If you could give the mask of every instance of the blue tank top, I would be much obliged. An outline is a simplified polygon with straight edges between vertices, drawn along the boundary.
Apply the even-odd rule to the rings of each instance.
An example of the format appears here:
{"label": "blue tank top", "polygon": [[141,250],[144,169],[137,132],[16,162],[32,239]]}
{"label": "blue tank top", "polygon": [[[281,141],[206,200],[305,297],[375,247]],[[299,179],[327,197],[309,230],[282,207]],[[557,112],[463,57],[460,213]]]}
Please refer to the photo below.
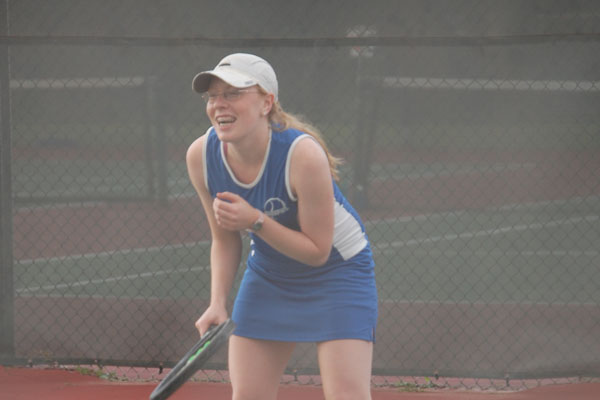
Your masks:
{"label": "blue tank top", "polygon": [[[210,128],[207,133],[203,155],[205,184],[210,194],[216,198],[216,193],[227,191],[238,194],[250,204],[281,224],[291,229],[300,230],[297,218],[297,200],[291,190],[289,176],[291,155],[296,144],[301,140],[313,137],[297,130],[290,129],[279,132],[271,132],[269,143],[262,167],[253,183],[246,184],[239,181],[227,163],[223,144],[218,138],[214,128]],[[328,261],[323,266],[315,268],[288,257],[271,247],[257,235],[251,234],[251,247],[247,262],[248,267],[273,277],[288,278],[310,277],[323,274],[335,269],[349,266],[372,269],[373,265],[371,249],[362,223],[358,215],[348,202],[332,178],[335,202],[334,207],[334,234],[332,248]]]}

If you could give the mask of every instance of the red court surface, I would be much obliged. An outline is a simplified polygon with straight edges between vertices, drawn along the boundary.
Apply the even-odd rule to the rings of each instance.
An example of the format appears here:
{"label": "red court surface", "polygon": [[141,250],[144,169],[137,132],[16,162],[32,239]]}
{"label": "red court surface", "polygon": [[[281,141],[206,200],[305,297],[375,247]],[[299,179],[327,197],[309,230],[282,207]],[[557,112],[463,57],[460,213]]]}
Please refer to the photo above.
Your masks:
{"label": "red court surface", "polygon": [[[148,399],[156,383],[123,382],[111,382],[69,370],[58,369],[17,368],[0,366],[0,400],[95,400],[99,399],[122,400]],[[373,400],[539,400],[600,400],[600,383],[581,383],[579,384],[547,385],[518,392],[500,391],[474,391],[444,390],[413,392],[403,392],[396,388],[382,388],[373,390]],[[199,400],[203,399],[224,400],[232,398],[230,385],[217,383],[203,383],[189,382],[169,398],[173,400]],[[279,400],[324,400],[321,388],[313,386],[282,385],[278,396]]]}

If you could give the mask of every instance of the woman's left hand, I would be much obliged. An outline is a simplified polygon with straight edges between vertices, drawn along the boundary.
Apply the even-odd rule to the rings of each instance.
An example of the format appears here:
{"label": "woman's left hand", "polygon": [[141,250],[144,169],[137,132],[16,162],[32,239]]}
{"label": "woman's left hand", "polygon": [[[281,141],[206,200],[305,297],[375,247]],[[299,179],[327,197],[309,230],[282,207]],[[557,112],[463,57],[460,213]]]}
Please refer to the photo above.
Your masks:
{"label": "woman's left hand", "polygon": [[259,211],[253,207],[245,200],[240,196],[234,193],[228,192],[217,193],[217,195],[213,202],[213,211],[218,225],[227,230],[238,231],[249,228],[259,217]]}

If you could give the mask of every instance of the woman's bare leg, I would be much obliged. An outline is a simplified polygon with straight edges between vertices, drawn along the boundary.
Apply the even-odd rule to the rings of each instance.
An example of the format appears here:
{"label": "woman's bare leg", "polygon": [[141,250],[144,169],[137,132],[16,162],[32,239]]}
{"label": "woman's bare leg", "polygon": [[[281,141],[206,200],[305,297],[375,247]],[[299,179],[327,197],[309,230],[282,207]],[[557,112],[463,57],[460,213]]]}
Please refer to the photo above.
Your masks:
{"label": "woman's bare leg", "polygon": [[233,335],[230,339],[229,346],[229,369],[233,392],[233,400],[275,400],[282,375],[294,349],[296,343],[259,340],[246,338]]}
{"label": "woman's bare leg", "polygon": [[322,342],[317,345],[319,362],[325,397],[328,400],[371,400],[371,389],[370,391],[372,365],[373,343],[361,340],[345,339]]}

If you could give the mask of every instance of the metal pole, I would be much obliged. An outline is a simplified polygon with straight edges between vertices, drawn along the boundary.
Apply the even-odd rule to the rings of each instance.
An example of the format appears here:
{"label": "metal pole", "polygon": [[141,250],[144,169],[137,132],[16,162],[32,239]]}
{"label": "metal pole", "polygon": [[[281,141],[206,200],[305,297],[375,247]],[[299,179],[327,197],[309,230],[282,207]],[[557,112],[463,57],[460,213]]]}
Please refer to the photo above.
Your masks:
{"label": "metal pole", "polygon": [[157,184],[157,198],[160,205],[168,205],[168,185],[167,181],[168,177],[167,144],[165,128],[163,117],[164,111],[161,105],[162,100],[159,95],[159,83],[157,77],[150,77],[148,80],[148,92],[149,104],[148,108],[151,118],[150,118],[155,141],[156,174]]}
{"label": "metal pole", "polygon": [[355,149],[353,168],[353,197],[352,202],[354,207],[358,210],[362,210],[368,208],[368,202],[367,183],[368,175],[365,151],[365,143],[369,140],[367,131],[369,127],[366,123],[366,118],[369,112],[365,112],[367,102],[366,101],[367,92],[365,84],[359,76],[358,83],[358,87],[357,91],[358,95],[357,116],[358,116],[357,125],[357,129],[355,133],[355,142],[354,151]]}
{"label": "metal pole", "polygon": [[[13,240],[12,217],[11,155],[10,89],[9,50],[9,43],[0,43],[0,358],[14,358],[15,353],[14,338],[14,297],[13,274],[13,261],[12,244]],[[0,17],[0,35],[8,36],[8,0],[5,0],[0,6],[4,12],[4,17]]]}

